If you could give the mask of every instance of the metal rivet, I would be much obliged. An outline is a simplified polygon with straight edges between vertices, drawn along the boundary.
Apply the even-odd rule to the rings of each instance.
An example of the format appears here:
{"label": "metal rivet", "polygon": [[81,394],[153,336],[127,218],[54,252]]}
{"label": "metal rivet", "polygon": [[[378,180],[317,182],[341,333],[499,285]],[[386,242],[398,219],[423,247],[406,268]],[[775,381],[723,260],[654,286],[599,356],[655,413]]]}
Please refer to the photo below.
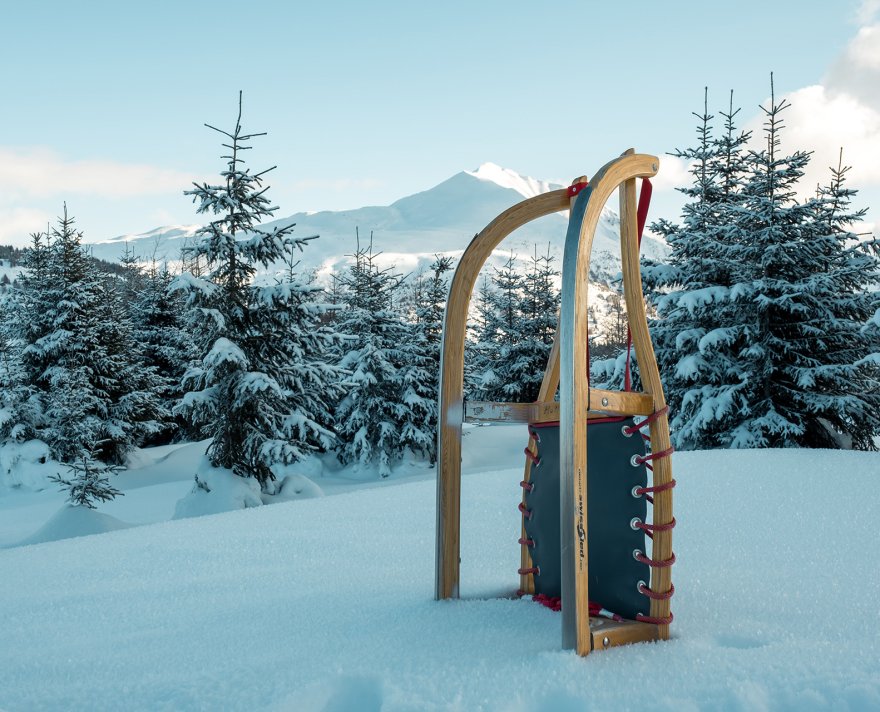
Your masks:
{"label": "metal rivet", "polygon": [[602,643],[604,648],[608,648],[610,645],[610,640],[606,635],[603,639]]}
{"label": "metal rivet", "polygon": [[606,408],[609,404],[609,401],[607,397],[603,397],[601,400],[601,402],[602,406],[606,406]]}
{"label": "metal rivet", "polygon": [[652,170],[657,172],[658,168],[656,163],[652,163]]}

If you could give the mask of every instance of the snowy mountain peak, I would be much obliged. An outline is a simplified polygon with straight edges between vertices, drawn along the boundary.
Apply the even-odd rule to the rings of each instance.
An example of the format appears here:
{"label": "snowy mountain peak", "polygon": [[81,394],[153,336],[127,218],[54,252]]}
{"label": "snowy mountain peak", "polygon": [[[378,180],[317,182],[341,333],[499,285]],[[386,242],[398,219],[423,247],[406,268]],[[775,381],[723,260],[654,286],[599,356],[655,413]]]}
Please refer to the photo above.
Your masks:
{"label": "snowy mountain peak", "polygon": [[189,225],[176,225],[164,226],[142,233],[129,233],[104,240],[96,241],[92,244],[122,243],[134,240],[155,239],[175,239],[192,237],[203,226],[196,224]]}
{"label": "snowy mountain peak", "polygon": [[501,187],[514,190],[525,198],[529,198],[564,186],[526,176],[524,176],[510,169],[505,168],[490,162],[481,164],[475,171],[466,171],[467,174],[481,180],[493,183]]}

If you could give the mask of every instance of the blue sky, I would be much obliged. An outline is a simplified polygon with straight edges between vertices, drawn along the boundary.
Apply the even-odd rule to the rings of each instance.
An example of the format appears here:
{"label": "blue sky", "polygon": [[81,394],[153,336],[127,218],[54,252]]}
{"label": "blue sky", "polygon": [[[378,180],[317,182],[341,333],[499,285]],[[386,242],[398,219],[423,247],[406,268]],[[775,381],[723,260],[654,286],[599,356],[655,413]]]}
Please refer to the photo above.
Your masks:
{"label": "blue sky", "polygon": [[[880,0],[844,0],[833,3],[740,0],[737,4],[688,1],[610,3],[458,2],[202,2],[0,2],[6,37],[0,45],[5,110],[0,117],[0,241],[21,243],[60,213],[64,200],[89,241],[166,225],[202,221],[182,192],[191,180],[214,176],[222,167],[218,137],[202,125],[232,126],[239,88],[244,90],[244,127],[269,134],[257,140],[251,156],[255,169],[277,164],[270,196],[284,215],[304,210],[341,209],[388,203],[488,161],[537,178],[564,181],[593,170],[628,147],[660,155],[693,142],[693,112],[701,108],[703,87],[709,85],[711,110],[723,109],[732,88],[745,125],[760,130],[759,106],[769,96],[769,72],[775,72],[777,94],[791,99],[783,148],[816,150],[814,181],[822,178],[841,145],[871,222],[880,216]],[[684,166],[663,157],[654,214],[675,217],[680,204],[671,188],[682,183]]]}

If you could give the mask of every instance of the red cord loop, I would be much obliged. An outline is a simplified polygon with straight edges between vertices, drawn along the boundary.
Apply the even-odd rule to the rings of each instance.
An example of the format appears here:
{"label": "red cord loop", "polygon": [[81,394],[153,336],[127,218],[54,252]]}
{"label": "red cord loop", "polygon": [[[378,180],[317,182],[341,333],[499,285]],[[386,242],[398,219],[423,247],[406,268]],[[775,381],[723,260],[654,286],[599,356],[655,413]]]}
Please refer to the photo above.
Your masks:
{"label": "red cord loop", "polygon": [[646,533],[649,537],[653,538],[653,533],[672,530],[676,525],[676,521],[674,517],[669,523],[663,524],[647,524],[635,517],[631,522],[631,527],[634,529],[640,529]]}
{"label": "red cord loop", "polygon": [[653,413],[652,413],[652,414],[640,422],[628,427],[623,428],[627,435],[632,435],[655,421],[660,417],[668,413],[669,409],[668,405]]}
{"label": "red cord loop", "polygon": [[646,616],[642,614],[637,614],[636,619],[637,621],[647,623],[658,625],[669,625],[673,621],[674,617],[671,611],[668,617],[656,617]]}
{"label": "red cord loop", "polygon": [[653,460],[660,459],[667,457],[674,452],[674,448],[671,446],[664,450],[642,456],[634,455],[632,459],[633,466],[639,466]]}
{"label": "red cord loop", "polygon": [[663,560],[657,560],[649,558],[643,554],[640,550],[634,550],[633,555],[636,560],[653,568],[667,568],[673,565],[676,560],[674,552],[669,559]]}
{"label": "red cord loop", "polygon": [[561,611],[561,598],[548,596],[545,594],[537,594],[533,596],[533,601],[545,606],[556,612]]}
{"label": "red cord loop", "polygon": [[670,589],[664,593],[659,593],[655,592],[642,582],[639,582],[638,589],[640,593],[653,600],[669,600],[674,594],[674,585],[670,584]]}
{"label": "red cord loop", "polygon": [[531,548],[533,548],[535,544],[534,539],[522,537],[518,539],[519,544]]}
{"label": "red cord loop", "polygon": [[536,454],[531,451],[529,447],[527,447],[523,450],[526,456],[530,461],[536,467],[540,465],[540,458]]}
{"label": "red cord loop", "polygon": [[532,510],[526,508],[524,504],[520,503],[518,506],[519,510],[525,518],[530,519],[532,518]]}
{"label": "red cord loop", "polygon": [[531,567],[529,568],[519,568],[517,572],[521,575],[526,575],[531,574],[535,575],[540,576],[540,567]]}
{"label": "red cord loop", "polygon": [[528,482],[524,480],[523,479],[520,483],[521,487],[528,492],[529,492],[533,491],[534,487],[534,483]]}
{"label": "red cord loop", "polygon": [[672,479],[665,484],[646,487],[636,487],[633,491],[636,496],[651,493],[657,493],[673,489],[676,485],[676,479]]}
{"label": "red cord loop", "polygon": [[654,498],[648,493],[656,493],[669,490],[675,487],[676,481],[673,479],[663,485],[659,485],[648,487],[637,487],[633,488],[633,495],[637,497],[644,495],[647,501],[653,505],[654,503]]}

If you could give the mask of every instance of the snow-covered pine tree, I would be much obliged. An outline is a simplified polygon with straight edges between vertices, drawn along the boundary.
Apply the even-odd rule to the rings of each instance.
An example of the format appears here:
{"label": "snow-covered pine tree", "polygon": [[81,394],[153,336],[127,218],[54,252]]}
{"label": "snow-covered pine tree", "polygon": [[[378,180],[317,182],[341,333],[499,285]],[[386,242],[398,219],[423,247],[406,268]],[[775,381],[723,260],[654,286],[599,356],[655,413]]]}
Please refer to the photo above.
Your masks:
{"label": "snow-covered pine tree", "polygon": [[[765,150],[742,152],[745,135],[733,132],[733,110],[726,114],[726,140],[700,144],[714,153],[706,160],[708,186],[697,161],[694,199],[686,210],[684,226],[668,232],[673,250],[670,266],[647,265],[644,274],[661,318],[652,332],[673,416],[673,431],[677,447],[841,446],[849,439],[859,447],[869,447],[874,420],[858,440],[852,423],[871,408],[859,394],[864,388],[866,349],[854,336],[864,326],[873,301],[866,284],[876,279],[876,261],[867,247],[854,247],[847,226],[854,218],[836,196],[798,202],[795,190],[811,154],[800,151],[785,157],[780,150],[781,115],[789,103],[776,101],[771,87],[771,103],[765,110]],[[863,283],[853,277],[854,264],[865,274]],[[840,224],[830,216],[840,209]],[[848,339],[851,350],[840,348]]]}
{"label": "snow-covered pine tree", "polygon": [[49,259],[49,231],[31,233],[31,246],[25,250],[23,264],[28,270],[18,274],[16,290],[7,295],[3,324],[6,341],[8,347],[4,404],[4,415],[0,429],[1,437],[19,441],[36,437],[36,430],[42,426],[44,405],[41,391],[35,384],[44,367],[34,354],[25,352],[26,347],[46,335],[51,330],[55,304],[49,300],[49,291],[52,284],[48,277]]}
{"label": "snow-covered pine tree", "polygon": [[519,340],[508,347],[505,357],[509,364],[507,371],[512,384],[517,384],[516,390],[509,386],[505,391],[505,400],[520,402],[531,402],[537,399],[544,373],[557,329],[560,294],[554,283],[560,272],[554,267],[554,260],[548,243],[546,255],[539,255],[535,244],[528,267],[523,277],[518,326]]}
{"label": "snow-covered pine tree", "polygon": [[[139,288],[133,295],[129,308],[133,324],[133,332],[143,362],[153,373],[156,379],[155,392],[163,409],[171,413],[184,394],[182,387],[183,376],[190,367],[196,356],[193,338],[186,324],[186,311],[183,297],[171,289],[174,278],[165,263],[160,267],[154,262],[146,272],[138,272],[134,279]],[[154,445],[168,442],[172,439],[197,439],[197,434],[183,418],[178,417],[164,421],[162,429],[148,441]]]}
{"label": "snow-covered pine tree", "polygon": [[415,305],[416,321],[410,325],[411,336],[402,347],[400,377],[403,389],[402,402],[407,405],[401,434],[402,444],[415,453],[420,454],[434,464],[436,457],[437,405],[439,394],[440,357],[444,309],[448,291],[447,272],[452,269],[453,258],[436,254],[420,292],[420,303]]}
{"label": "snow-covered pine tree", "polygon": [[791,377],[803,394],[800,400],[807,413],[802,444],[819,447],[854,447],[858,449],[875,449],[874,438],[880,434],[880,354],[865,326],[880,304],[880,292],[875,291],[880,279],[880,242],[876,237],[864,238],[854,234],[853,227],[862,220],[867,210],[853,210],[850,206],[857,191],[846,186],[846,174],[851,168],[844,166],[842,149],[837,167],[832,167],[829,183],[818,190],[812,233],[803,249],[803,272],[791,301],[796,306],[795,343],[788,351],[801,357],[790,366]]}
{"label": "snow-covered pine tree", "polygon": [[475,398],[479,400],[500,401],[520,401],[519,395],[529,387],[521,382],[523,363],[517,350],[522,339],[522,300],[524,279],[516,265],[516,256],[512,251],[509,257],[500,268],[493,268],[492,288],[488,294],[490,307],[483,317],[485,324],[479,339],[482,344],[481,350],[480,368],[475,374]]}
{"label": "snow-covered pine tree", "polygon": [[55,457],[65,463],[95,452],[103,461],[119,464],[155,425],[158,413],[149,373],[143,371],[136,355],[119,289],[119,279],[101,273],[81,245],[81,233],[76,230],[65,205],[64,215],[52,231],[41,294],[33,294],[34,298],[45,303],[50,329],[37,339],[29,337],[22,357],[32,378],[26,384],[43,403],[43,421],[34,424],[35,434],[49,444]]}
{"label": "snow-covered pine tree", "polygon": [[123,463],[128,452],[166,432],[173,422],[171,411],[165,405],[160,393],[163,385],[154,368],[145,362],[133,322],[125,289],[125,280],[104,274],[101,281],[102,297],[98,306],[98,337],[101,341],[102,358],[96,362],[94,373],[99,385],[106,393],[109,403],[108,416],[104,426],[106,434],[99,451],[104,461]]}
{"label": "snow-covered pine tree", "polygon": [[109,501],[124,494],[110,484],[109,476],[118,474],[119,467],[115,465],[110,465],[100,461],[98,452],[94,451],[88,453],[84,453],[78,458],[70,462],[67,466],[70,471],[69,478],[58,475],[49,476],[49,480],[61,485],[62,490],[67,492],[69,504],[76,506],[81,506],[91,509],[96,508],[96,502],[102,502]]}
{"label": "snow-covered pine tree", "polygon": [[812,276],[831,267],[822,252],[829,241],[817,239],[814,222],[815,201],[799,202],[796,198],[797,184],[810,160],[809,152],[799,151],[787,156],[781,153],[782,112],[789,106],[787,101],[776,102],[771,76],[770,107],[762,107],[766,118],[764,129],[766,148],[748,153],[749,172],[735,224],[740,239],[734,245],[738,259],[732,275],[736,285],[728,300],[736,309],[736,322],[719,335],[724,344],[737,344],[738,407],[728,414],[724,435],[732,447],[816,446],[810,422],[818,416],[810,413],[811,384],[799,378],[799,370],[813,364],[813,340],[816,334],[812,311],[823,298],[834,298]]}
{"label": "snow-covered pine tree", "polygon": [[30,286],[27,298],[43,306],[47,328],[40,335],[34,329],[23,338],[22,361],[26,378],[25,387],[30,391],[28,413],[36,416],[29,428],[34,436],[47,442],[55,458],[62,462],[71,462],[93,451],[102,441],[111,446],[125,438],[109,421],[110,400],[106,375],[109,371],[100,320],[104,291],[101,277],[81,246],[81,233],[77,231],[65,205],[63,217],[58,219],[58,227],[51,230],[44,277]]}
{"label": "snow-covered pine tree", "polygon": [[531,402],[537,398],[549,354],[556,331],[559,302],[559,294],[554,281],[558,273],[553,264],[554,259],[548,250],[547,255],[539,255],[536,247],[525,274],[517,267],[515,254],[511,254],[501,268],[495,268],[491,288],[484,287],[478,298],[477,307],[478,324],[475,330],[475,343],[470,347],[476,362],[473,379],[473,398],[481,400]]}
{"label": "snow-covered pine tree", "polygon": [[[406,391],[401,372],[404,361],[404,346],[409,336],[407,327],[392,306],[402,278],[390,269],[379,269],[375,262],[371,238],[369,247],[357,247],[347,274],[341,278],[346,290],[343,297],[347,308],[340,314],[339,331],[352,339],[338,365],[350,374],[343,381],[344,395],[336,407],[337,455],[342,464],[356,462],[362,465],[376,464],[381,477],[387,477],[404,452],[403,428],[414,421],[425,399],[416,393],[412,403],[404,401]],[[424,360],[420,357],[412,368],[423,369]],[[410,433],[408,444],[412,445],[415,433]]]}
{"label": "snow-covered pine tree", "polygon": [[325,399],[332,386],[335,369],[323,363],[313,349],[330,336],[319,326],[320,308],[306,300],[304,290],[288,282],[262,287],[253,283],[258,269],[277,263],[313,239],[292,237],[293,224],[267,231],[258,227],[261,220],[274,214],[263,183],[267,170],[252,174],[241,156],[251,138],[265,134],[245,134],[241,126],[241,93],[235,128],[230,132],[208,126],[228,139],[227,165],[220,184],[194,183],[195,188],[184,193],[192,196],[199,212],[220,216],[199,230],[187,256],[197,264],[202,257],[208,270],[206,279],[182,274],[175,285],[187,294],[189,305],[201,314],[201,328],[196,338],[200,359],[184,376],[184,385],[188,390],[177,411],[193,419],[213,439],[207,453],[212,465],[232,470],[237,475],[256,478],[265,490],[274,478],[273,465],[292,464],[313,451],[326,449],[333,442]]}
{"label": "snow-covered pine tree", "polygon": [[[651,227],[666,239],[672,250],[667,264],[644,260],[642,268],[644,286],[659,315],[651,324],[652,339],[671,414],[671,424],[676,446],[682,449],[725,446],[729,444],[727,419],[742,407],[739,392],[745,387],[740,362],[741,344],[736,342],[742,307],[731,299],[735,271],[739,269],[737,252],[744,237],[735,228],[745,180],[744,147],[750,135],[736,129],[732,92],[728,112],[722,112],[724,132],[720,139],[713,138],[706,90],[703,112],[697,115],[697,147],[672,154],[690,162],[693,181],[690,187],[678,189],[691,200],[683,207],[683,222],[680,226],[661,219]],[[622,378],[623,359],[617,358],[611,382]]]}
{"label": "snow-covered pine tree", "polygon": [[486,377],[492,382],[495,378],[491,367],[497,360],[498,347],[495,338],[495,326],[491,284],[488,275],[484,272],[477,288],[473,318],[468,320],[464,365],[464,387],[465,397],[470,400],[485,400],[487,385],[481,380]]}

